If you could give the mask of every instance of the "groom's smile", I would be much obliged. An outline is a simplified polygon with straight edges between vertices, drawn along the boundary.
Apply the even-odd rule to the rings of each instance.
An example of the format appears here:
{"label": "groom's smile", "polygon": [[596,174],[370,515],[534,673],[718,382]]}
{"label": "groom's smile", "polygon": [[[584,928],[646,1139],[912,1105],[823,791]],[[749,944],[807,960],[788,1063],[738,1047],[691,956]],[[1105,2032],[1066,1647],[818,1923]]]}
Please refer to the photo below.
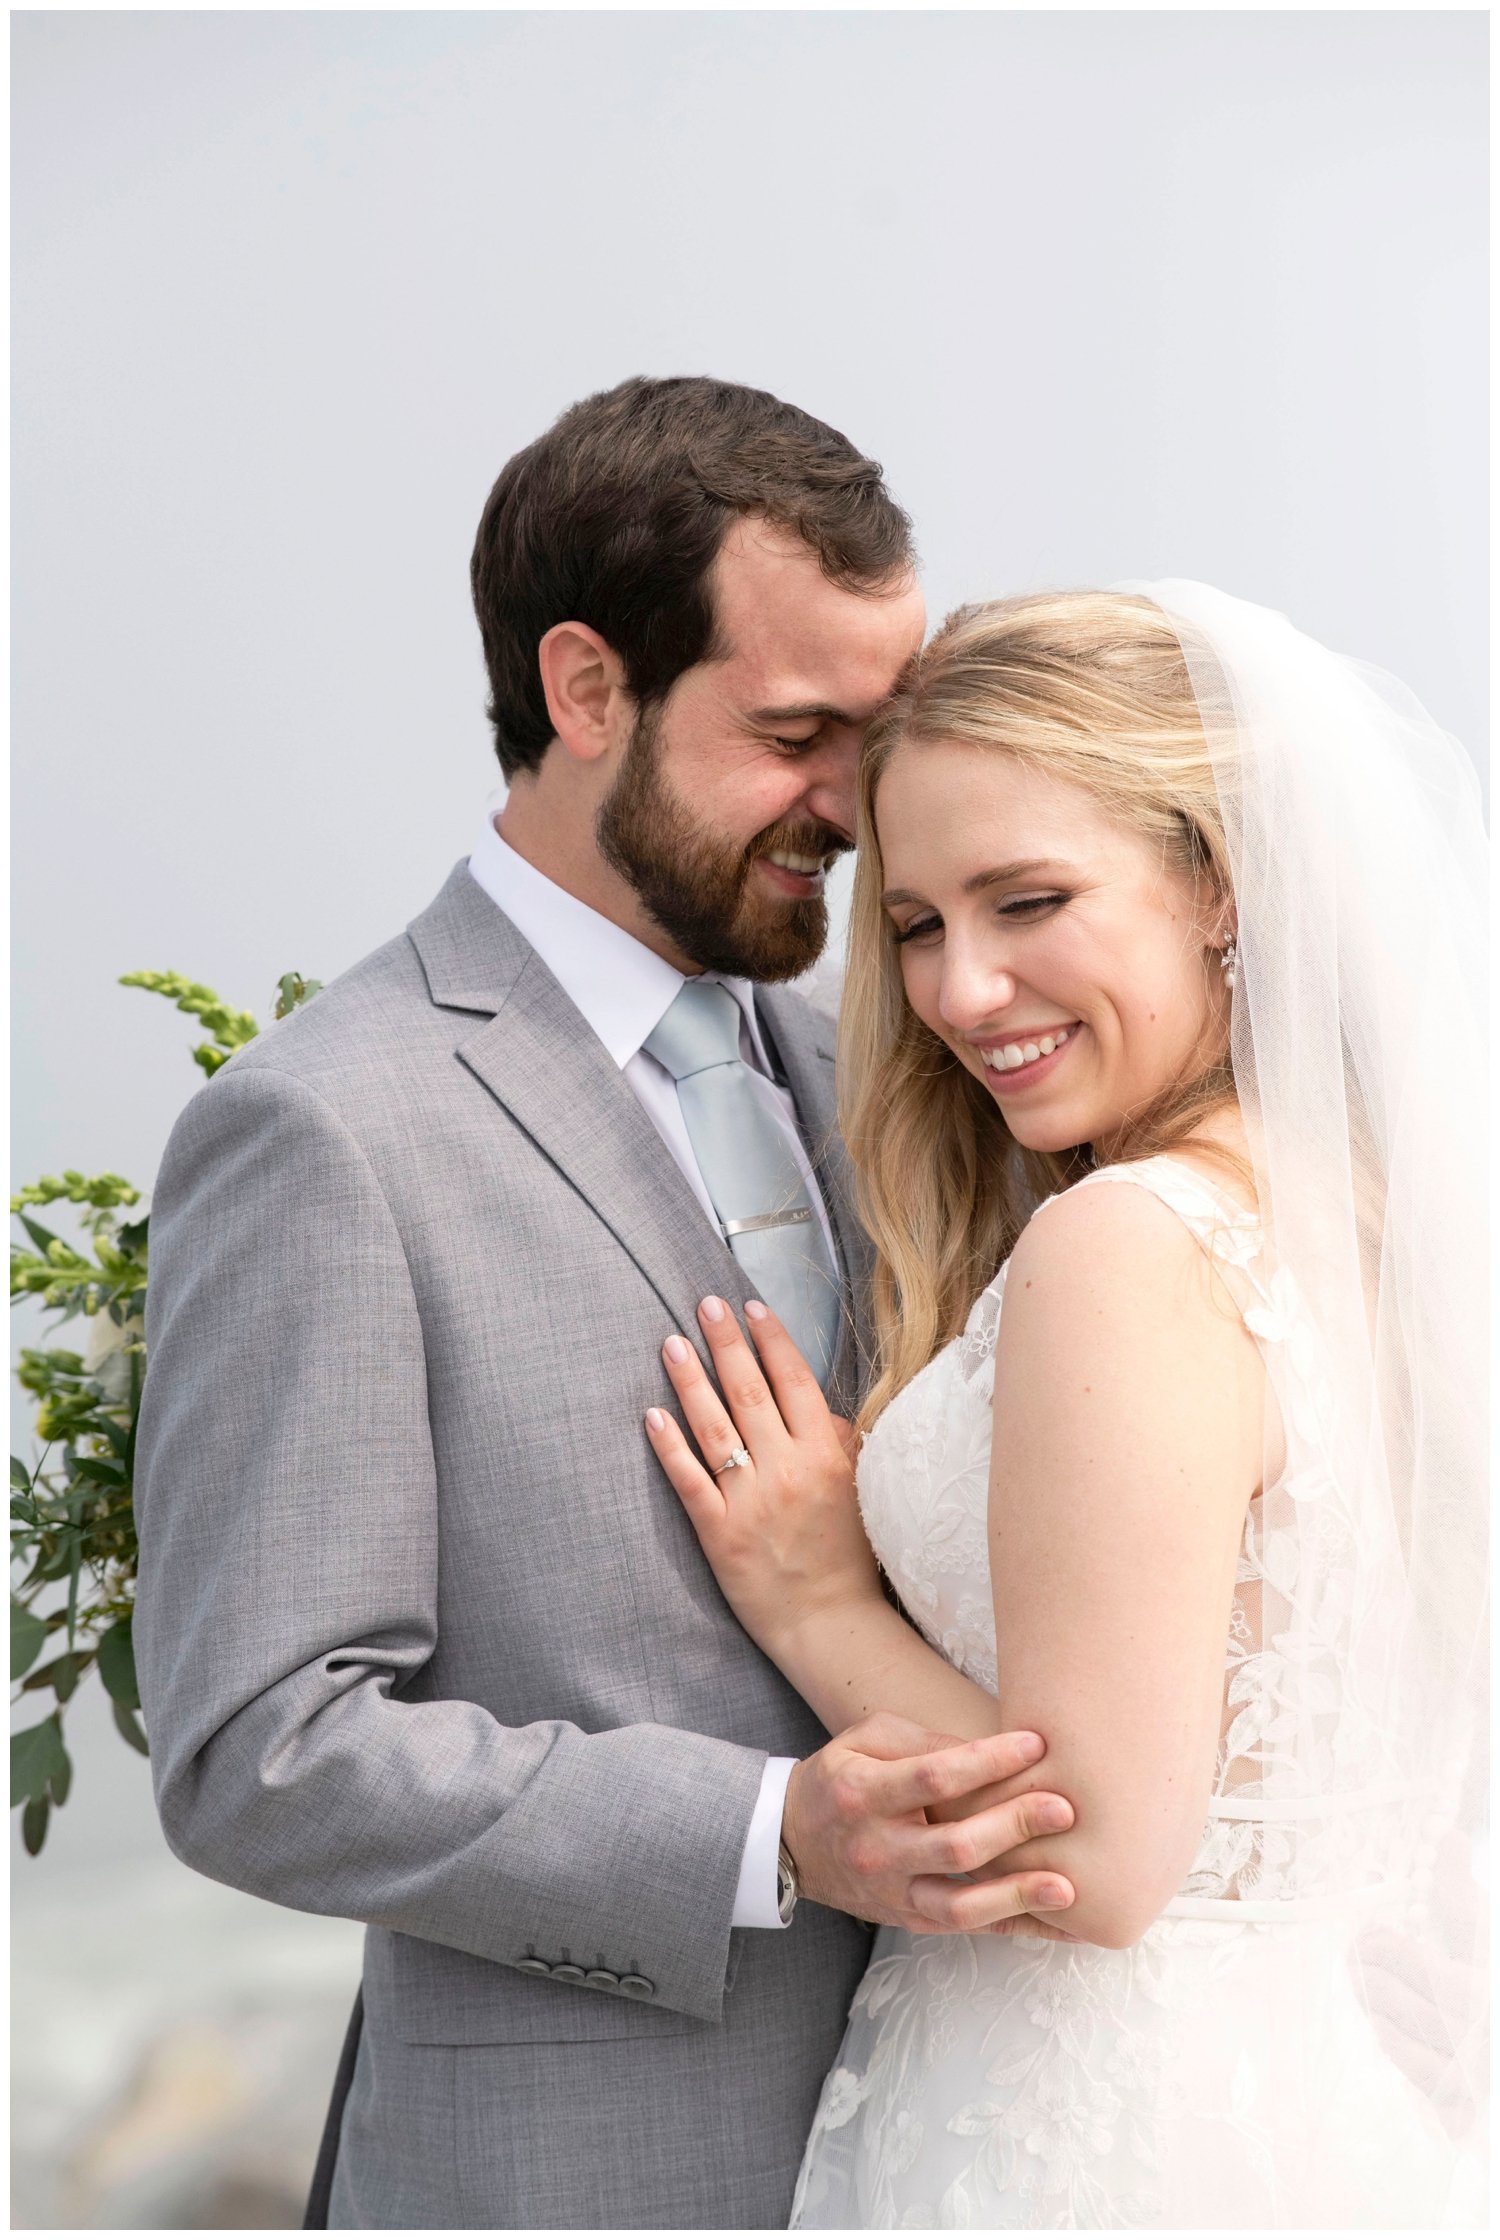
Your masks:
{"label": "groom's smile", "polygon": [[773,888],[795,898],[804,898],[821,894],[824,886],[825,873],[835,858],[831,856],[826,863],[818,858],[793,855],[790,851],[778,850],[758,858],[759,865]]}
{"label": "groom's smile", "polygon": [[851,846],[843,831],[832,824],[787,818],[755,834],[746,845],[717,827],[674,782],[666,711],[652,711],[639,722],[613,788],[600,809],[596,828],[599,847],[609,865],[626,881],[658,932],[689,965],[765,982],[795,977],[815,962],[827,939],[824,870]]}
{"label": "groom's smile", "polygon": [[774,981],[795,977],[813,964],[826,942],[825,872],[853,844],[855,767],[862,730],[920,644],[926,611],[914,576],[904,573],[877,592],[852,590],[829,579],[807,545],[750,518],[731,530],[711,571],[715,635],[707,657],[680,676],[662,702],[639,715],[598,816],[600,851],[645,907],[659,947],[665,934],[673,962]]}

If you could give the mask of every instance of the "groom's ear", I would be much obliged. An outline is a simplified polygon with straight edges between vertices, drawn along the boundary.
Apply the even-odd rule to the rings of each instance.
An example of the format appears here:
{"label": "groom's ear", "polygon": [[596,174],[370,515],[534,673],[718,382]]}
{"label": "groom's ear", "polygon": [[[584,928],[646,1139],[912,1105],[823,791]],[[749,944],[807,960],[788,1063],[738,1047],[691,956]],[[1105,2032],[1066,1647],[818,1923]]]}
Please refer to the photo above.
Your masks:
{"label": "groom's ear", "polygon": [[587,625],[571,621],[557,624],[544,635],[538,647],[538,663],[553,732],[569,756],[584,763],[599,760],[627,738],[633,725],[634,704],[626,689],[624,664],[604,639]]}

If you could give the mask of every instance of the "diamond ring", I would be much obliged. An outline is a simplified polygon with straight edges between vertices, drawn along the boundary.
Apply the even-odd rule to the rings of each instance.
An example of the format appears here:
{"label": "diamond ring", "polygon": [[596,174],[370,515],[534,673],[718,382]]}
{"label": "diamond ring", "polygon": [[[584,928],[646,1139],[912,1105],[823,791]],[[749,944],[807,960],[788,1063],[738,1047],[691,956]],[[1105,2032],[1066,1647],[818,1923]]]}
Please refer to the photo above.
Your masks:
{"label": "diamond ring", "polygon": [[751,1466],[752,1458],[746,1449],[739,1447],[732,1451],[725,1463],[711,1473],[711,1475],[718,1476],[731,1469]]}

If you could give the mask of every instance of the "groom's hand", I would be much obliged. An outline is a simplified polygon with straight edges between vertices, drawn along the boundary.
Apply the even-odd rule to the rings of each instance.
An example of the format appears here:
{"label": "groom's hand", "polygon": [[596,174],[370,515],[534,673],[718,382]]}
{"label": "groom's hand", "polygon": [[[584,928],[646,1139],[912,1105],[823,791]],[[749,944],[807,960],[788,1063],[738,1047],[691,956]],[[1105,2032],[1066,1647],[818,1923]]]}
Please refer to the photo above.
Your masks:
{"label": "groom's hand", "polygon": [[931,1732],[883,1711],[854,1725],[795,1768],[788,1783],[782,1829],[804,1896],[860,1918],[920,1933],[1004,1931],[1021,1915],[1056,1914],[1074,1902],[1073,1887],[1053,1869],[1033,1869],[971,1883],[955,1879],[983,1869],[1029,1837],[1070,1827],[1073,1810],[1062,1797],[1036,1789],[953,1821],[933,1825],[927,1812],[1004,1781],[1040,1760],[1046,1748],[1035,1734],[1008,1734],[969,1742]]}

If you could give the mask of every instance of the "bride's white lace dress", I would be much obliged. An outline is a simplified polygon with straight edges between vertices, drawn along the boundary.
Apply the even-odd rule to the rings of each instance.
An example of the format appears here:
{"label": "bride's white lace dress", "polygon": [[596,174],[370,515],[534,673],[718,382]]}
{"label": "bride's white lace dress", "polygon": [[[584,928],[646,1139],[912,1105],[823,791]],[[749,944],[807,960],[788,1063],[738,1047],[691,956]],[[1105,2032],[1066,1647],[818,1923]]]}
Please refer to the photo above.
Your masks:
{"label": "bride's white lace dress", "polygon": [[[1363,1918],[1398,1922],[1428,1869],[1421,1781],[1383,1757],[1379,1736],[1351,1718],[1339,1662],[1351,1628],[1381,1624],[1380,1611],[1301,1610],[1274,1523],[1287,1500],[1335,1541],[1348,1519],[1320,1437],[1327,1405],[1318,1343],[1288,1279],[1262,1280],[1258,1222],[1186,1163],[1160,1158],[1099,1171],[1077,1187],[1124,1181],[1151,1190],[1194,1229],[1262,1350],[1283,1417],[1287,1461],[1278,1482],[1250,1505],[1229,1628],[1222,1740],[1200,1848],[1179,1892],[1144,1938],[1125,1951],[1038,1939],[880,1934],[808,2141],[792,2224],[815,2228],[1410,2226],[1442,2223],[1452,2154],[1421,2097],[1387,2056],[1361,1997],[1355,1930]],[[1004,1268],[975,1304],[964,1333],[891,1403],[864,1446],[858,1495],[871,1541],[910,1614],[950,1663],[993,1692],[997,1664],[986,1525],[994,1351],[1005,1287]]]}

